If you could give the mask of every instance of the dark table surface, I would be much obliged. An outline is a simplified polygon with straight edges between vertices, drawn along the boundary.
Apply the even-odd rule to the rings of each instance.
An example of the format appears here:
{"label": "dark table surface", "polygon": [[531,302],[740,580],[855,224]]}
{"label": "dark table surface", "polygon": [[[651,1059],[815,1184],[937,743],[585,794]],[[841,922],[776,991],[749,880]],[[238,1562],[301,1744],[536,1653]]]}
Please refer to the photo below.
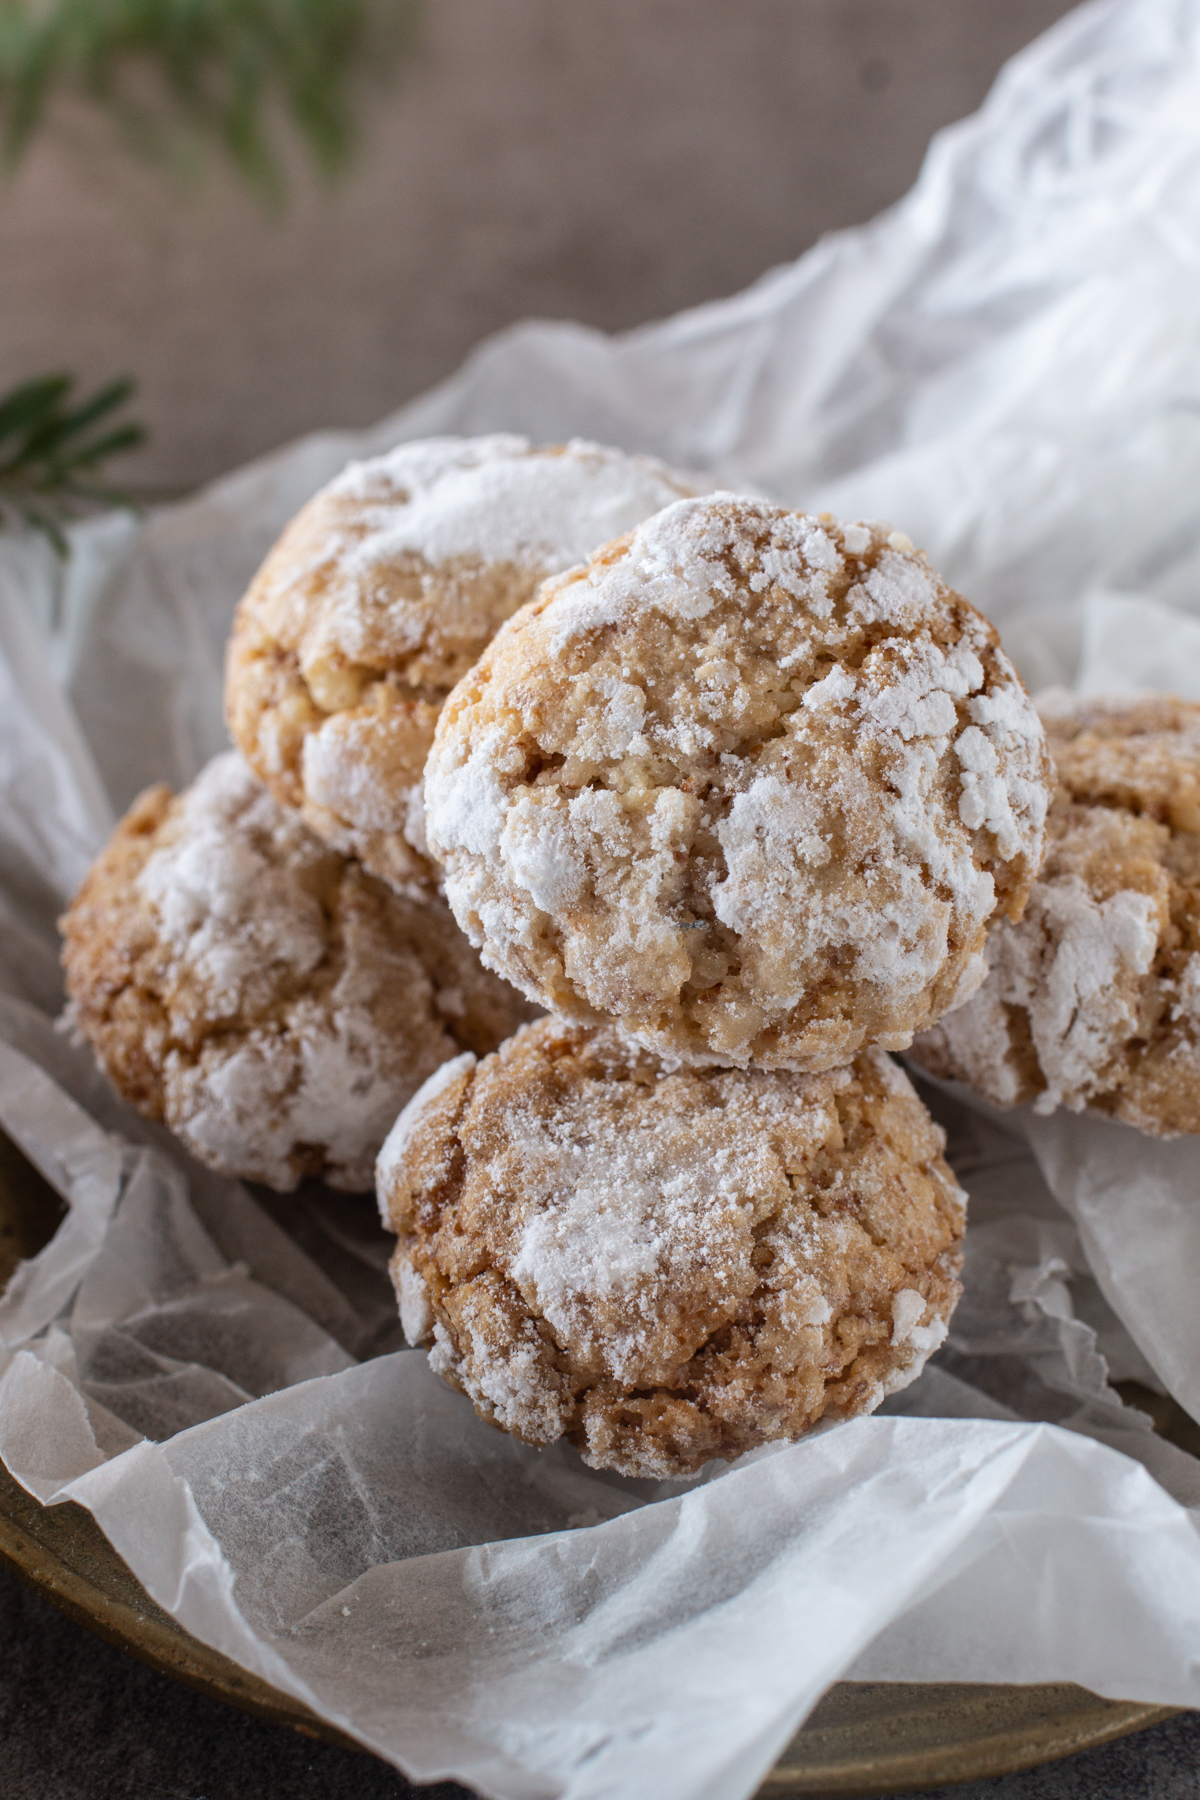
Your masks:
{"label": "dark table surface", "polygon": [[[416,1789],[383,1763],[257,1721],[182,1688],[100,1641],[58,1612],[5,1570],[0,1569],[0,1795],[5,1800],[398,1800],[419,1794],[429,1800],[464,1800],[467,1791],[450,1783]],[[941,1800],[1200,1800],[1200,1714],[1187,1714],[1105,1747],[1021,1774],[937,1790]]]}

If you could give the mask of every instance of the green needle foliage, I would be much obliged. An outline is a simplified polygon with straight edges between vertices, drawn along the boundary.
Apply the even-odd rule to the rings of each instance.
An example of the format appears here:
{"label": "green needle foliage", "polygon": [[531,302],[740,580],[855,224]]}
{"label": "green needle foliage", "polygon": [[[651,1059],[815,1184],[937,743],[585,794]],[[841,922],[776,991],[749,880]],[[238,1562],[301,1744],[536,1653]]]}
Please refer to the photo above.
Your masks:
{"label": "green needle foliage", "polygon": [[207,143],[221,145],[242,177],[268,202],[278,203],[286,190],[275,125],[281,117],[289,121],[322,171],[332,176],[346,164],[355,136],[354,85],[359,74],[389,69],[411,40],[418,0],[0,0],[0,150],[12,168],[21,159],[57,91],[74,91],[101,105],[115,119],[129,146],[155,159],[178,164]]}
{"label": "green needle foliage", "polygon": [[72,377],[54,373],[35,378],[0,397],[0,526],[19,521],[45,534],[63,557],[69,552],[62,524],[89,505],[130,505],[130,496],[100,481],[100,466],[116,455],[140,444],[146,436],[141,424],[112,421],[134,392],[129,379],[116,380],[79,405],[71,405]]}

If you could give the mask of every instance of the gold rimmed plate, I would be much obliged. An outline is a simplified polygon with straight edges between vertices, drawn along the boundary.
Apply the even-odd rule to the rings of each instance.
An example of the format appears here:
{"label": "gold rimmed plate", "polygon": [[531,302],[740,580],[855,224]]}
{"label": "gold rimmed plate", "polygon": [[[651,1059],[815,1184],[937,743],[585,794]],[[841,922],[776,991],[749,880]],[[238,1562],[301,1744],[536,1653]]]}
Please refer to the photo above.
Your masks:
{"label": "gold rimmed plate", "polygon": [[[883,1795],[1004,1774],[1103,1744],[1170,1716],[1177,1709],[1108,1701],[1070,1683],[1021,1687],[976,1684],[840,1683],[829,1691],[760,1789],[763,1797]],[[0,1466],[0,1559],[60,1610],[154,1669],[198,1691],[279,1725],[356,1750],[362,1748],[299,1703],[189,1635],[149,1598],[86,1510],[72,1503],[43,1508]],[[62,1215],[61,1201],[6,1138],[0,1133],[0,1287],[18,1262],[48,1242]]]}

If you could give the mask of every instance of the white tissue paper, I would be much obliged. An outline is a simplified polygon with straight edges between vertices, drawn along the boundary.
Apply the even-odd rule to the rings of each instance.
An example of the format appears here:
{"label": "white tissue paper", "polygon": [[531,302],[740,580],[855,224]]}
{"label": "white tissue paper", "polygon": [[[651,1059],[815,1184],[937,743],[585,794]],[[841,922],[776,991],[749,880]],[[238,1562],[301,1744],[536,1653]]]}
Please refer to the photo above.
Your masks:
{"label": "white tissue paper", "polygon": [[998,1114],[930,1085],[970,1207],[965,1294],[938,1362],[883,1410],[688,1483],[653,1484],[593,1473],[563,1446],[537,1453],[485,1427],[401,1340],[385,1272],[387,1243],[366,1196],[265,1197],[205,1171],[118,1099],[52,1020],[61,1003],[54,920],[120,810],[149,782],[186,783],[224,742],[220,690],[222,646],[238,595],[287,517],[349,458],[434,432],[524,431],[542,441],[580,435],[651,452],[807,507],[892,519],[999,624],[1031,688],[1200,688],[1200,0],[1093,0],[1008,65],[980,114],[936,138],[914,192],[872,225],[833,237],[741,295],[613,339],[570,325],[527,324],[488,342],[451,381],[367,434],[315,436],[145,520],[111,516],[76,527],[65,566],[39,540],[0,536],[0,1122],[67,1202],[63,1225],[0,1299],[0,1456],[31,1494],[87,1506],[148,1591],[185,1626],[417,1778],[455,1777],[500,1800],[650,1796],[735,1800],[750,1793],[824,1689],[838,1678],[1080,1682],[1109,1697],[1200,1706],[1200,1462],[1161,1439],[1112,1384],[1134,1379],[1200,1417],[1200,1142],[1158,1142],[1091,1117]]}

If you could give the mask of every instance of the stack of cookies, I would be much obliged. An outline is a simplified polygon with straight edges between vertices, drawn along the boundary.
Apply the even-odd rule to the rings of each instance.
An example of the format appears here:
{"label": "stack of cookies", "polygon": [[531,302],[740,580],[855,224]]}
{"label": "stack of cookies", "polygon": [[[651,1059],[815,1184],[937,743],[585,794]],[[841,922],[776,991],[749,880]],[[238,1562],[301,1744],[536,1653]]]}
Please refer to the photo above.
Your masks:
{"label": "stack of cookies", "polygon": [[498,629],[548,575],[576,564],[601,542],[691,490],[658,463],[581,444],[544,452],[515,437],[420,442],[347,470],[308,504],[285,531],[239,605],[229,649],[225,700],[236,752],[215,759],[183,796],[156,787],[133,804],[63,920],[70,1015],[125,1098],[164,1123],[208,1166],[288,1192],[307,1176],[353,1191],[371,1188],[375,1156],[398,1111],[433,1070],[465,1050],[485,1055],[536,1013],[510,985],[484,969],[442,900],[421,830],[421,774],[441,703]]}
{"label": "stack of cookies", "polygon": [[241,604],[230,649],[227,710],[240,757],[220,758],[179,801],[156,789],[124,821],[65,920],[73,1015],[124,1093],[168,1122],[210,1164],[287,1187],[309,1172],[354,1187],[400,1106],[377,1165],[380,1207],[399,1240],[392,1266],[406,1334],[487,1418],[534,1444],[567,1437],[594,1466],[668,1477],[866,1410],[914,1377],[942,1338],[956,1297],[964,1209],[936,1128],[889,1052],[930,1034],[986,980],[989,931],[1019,922],[1039,864],[1050,786],[1045,734],[993,630],[897,532],[815,518],[725,493],[702,495],[657,463],[579,444],[548,452],[497,438],[414,445],[346,472],[292,523]]}
{"label": "stack of cookies", "polygon": [[720,494],[679,501],[556,579],[513,616],[444,704],[425,772],[425,828],[453,913],[489,966],[550,1012],[480,1064],[467,1055],[430,1081],[398,1121],[379,1162],[380,1195],[400,1239],[395,1266],[406,1332],[489,1418],[535,1443],[567,1436],[593,1465],[667,1477],[865,1410],[914,1377],[943,1336],[955,1298],[964,1201],[941,1157],[942,1139],[888,1050],[902,1049],[981,984],[991,922],[1020,916],[1038,864],[1049,795],[1043,729],[990,625],[939,580],[903,536]]}

